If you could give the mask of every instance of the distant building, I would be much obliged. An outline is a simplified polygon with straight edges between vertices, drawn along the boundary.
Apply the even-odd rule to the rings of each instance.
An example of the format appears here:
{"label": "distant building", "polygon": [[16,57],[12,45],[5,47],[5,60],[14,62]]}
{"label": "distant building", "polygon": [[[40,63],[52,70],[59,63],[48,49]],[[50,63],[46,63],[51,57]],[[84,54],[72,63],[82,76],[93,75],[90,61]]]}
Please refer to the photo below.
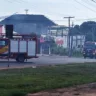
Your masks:
{"label": "distant building", "polygon": [[22,14],[15,14],[17,15],[13,15],[6,18],[0,22],[1,25],[9,24],[13,24],[14,26],[14,31],[20,34],[29,34],[33,33],[40,34],[46,34],[48,30],[49,27],[56,25],[55,23],[43,15],[36,15]]}
{"label": "distant building", "polygon": [[[68,27],[64,26],[57,25],[59,26],[53,26],[49,28],[48,34],[53,37],[54,37],[55,41],[56,42],[58,46],[63,46],[64,48],[68,48],[69,44],[68,46]],[[83,47],[85,41],[85,37],[86,36],[82,35],[77,34],[79,35],[74,35],[70,37],[70,45],[72,48],[77,50],[81,48],[82,47]],[[71,45],[72,43],[72,47]]]}

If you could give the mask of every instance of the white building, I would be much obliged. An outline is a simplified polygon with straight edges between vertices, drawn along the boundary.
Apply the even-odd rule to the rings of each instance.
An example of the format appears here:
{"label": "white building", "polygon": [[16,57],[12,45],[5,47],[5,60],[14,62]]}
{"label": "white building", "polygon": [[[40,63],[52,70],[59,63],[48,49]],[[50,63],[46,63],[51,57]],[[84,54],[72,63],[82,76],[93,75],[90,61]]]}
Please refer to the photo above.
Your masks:
{"label": "white building", "polygon": [[[68,27],[64,26],[55,26],[51,27],[51,29],[49,31],[50,36],[54,37],[55,41],[57,44],[57,45],[62,46],[65,48],[68,48],[69,44],[67,43],[69,42],[68,39]],[[70,36],[70,47],[74,49],[81,49],[83,47],[85,40],[85,36],[83,35],[73,35],[75,36]]]}

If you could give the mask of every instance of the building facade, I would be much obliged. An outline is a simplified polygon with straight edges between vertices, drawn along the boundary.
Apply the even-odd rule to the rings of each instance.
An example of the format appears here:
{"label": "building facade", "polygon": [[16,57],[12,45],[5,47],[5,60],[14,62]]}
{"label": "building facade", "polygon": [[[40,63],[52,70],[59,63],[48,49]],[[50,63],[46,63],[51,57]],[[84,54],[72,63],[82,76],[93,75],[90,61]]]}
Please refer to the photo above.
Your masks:
{"label": "building facade", "polygon": [[54,25],[57,25],[49,19],[43,15],[36,15],[22,14],[16,14],[14,15],[13,15],[9,17],[6,18],[0,22],[1,25],[11,25],[9,24],[14,25],[14,31],[18,33],[19,34],[28,34],[35,33],[39,35],[44,34],[46,34],[48,30],[48,28]]}
{"label": "building facade", "polygon": [[[68,27],[64,26],[53,26],[51,27],[50,27],[49,31],[48,31],[50,35],[50,36],[54,37],[54,39],[57,45],[59,46],[63,46],[65,49],[69,47],[69,43],[68,45],[69,41],[68,32]],[[70,38],[70,47],[77,50],[82,48],[84,44],[85,40],[85,36],[83,35],[71,35]]]}

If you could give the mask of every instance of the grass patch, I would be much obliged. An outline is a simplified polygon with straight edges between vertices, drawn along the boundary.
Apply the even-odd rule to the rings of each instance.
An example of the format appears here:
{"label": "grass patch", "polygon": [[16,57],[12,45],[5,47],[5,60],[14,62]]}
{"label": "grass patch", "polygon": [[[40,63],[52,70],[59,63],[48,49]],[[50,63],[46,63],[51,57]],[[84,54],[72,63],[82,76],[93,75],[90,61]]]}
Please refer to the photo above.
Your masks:
{"label": "grass patch", "polygon": [[68,87],[77,85],[82,84],[96,82],[96,63],[89,63],[87,64],[74,64],[64,65],[60,65],[53,67],[41,67],[34,69],[30,68],[22,69],[18,69],[2,70],[0,72],[0,96],[24,96],[28,93],[38,92],[38,91],[50,89],[60,88],[64,87]]}

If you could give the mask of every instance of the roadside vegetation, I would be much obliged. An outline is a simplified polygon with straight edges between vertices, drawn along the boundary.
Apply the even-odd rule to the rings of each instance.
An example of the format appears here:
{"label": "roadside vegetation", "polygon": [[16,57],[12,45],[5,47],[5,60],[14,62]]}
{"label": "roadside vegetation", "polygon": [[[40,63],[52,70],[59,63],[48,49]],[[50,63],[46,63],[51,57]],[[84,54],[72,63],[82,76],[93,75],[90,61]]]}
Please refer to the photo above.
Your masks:
{"label": "roadside vegetation", "polygon": [[[51,50],[51,54],[59,55],[63,56],[67,56],[68,54],[68,49],[63,48],[63,46],[58,46],[55,44],[53,44]],[[83,55],[81,49],[77,50],[75,49],[71,51],[72,58],[73,57],[83,57]]]}
{"label": "roadside vegetation", "polygon": [[31,93],[32,93],[44,90],[49,90],[57,88],[61,88],[73,86],[78,85],[89,83],[96,82],[96,63],[87,63],[85,64],[74,64],[64,65],[50,66],[33,68],[19,69],[13,69],[1,70],[0,73],[0,96],[26,96],[26,94]]}

